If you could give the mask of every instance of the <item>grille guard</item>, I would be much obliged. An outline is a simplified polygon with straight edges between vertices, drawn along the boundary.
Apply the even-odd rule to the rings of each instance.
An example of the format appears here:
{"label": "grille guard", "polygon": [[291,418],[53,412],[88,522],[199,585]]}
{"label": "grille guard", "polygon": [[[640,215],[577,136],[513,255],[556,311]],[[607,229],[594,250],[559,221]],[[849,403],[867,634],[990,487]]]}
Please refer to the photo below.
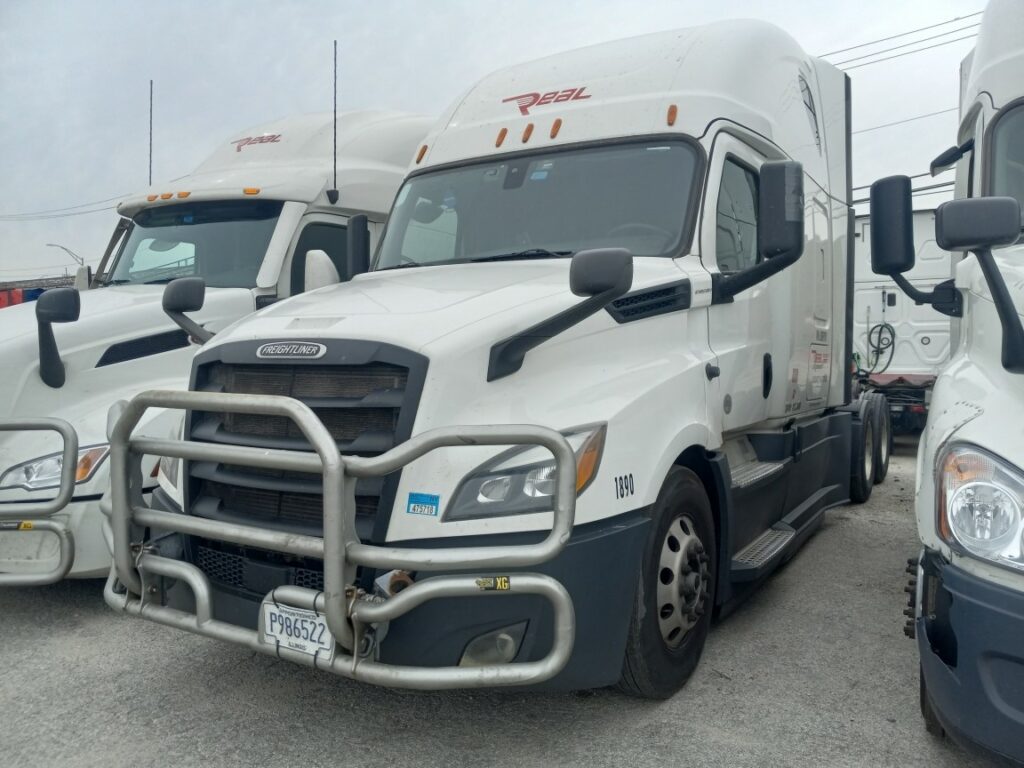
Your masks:
{"label": "grille guard", "polygon": [[[562,434],[534,425],[448,427],[427,431],[374,458],[341,455],[328,431],[308,406],[284,396],[148,390],[111,408],[110,429],[111,493],[110,519],[114,561],[103,596],[113,609],[191,632],[237,643],[256,651],[327,670],[349,678],[387,686],[427,689],[466,688],[532,684],[552,678],[567,664],[574,643],[575,617],[571,598],[561,583],[545,575],[517,572],[508,578],[508,590],[484,591],[478,580],[483,574],[437,576],[420,580],[386,600],[368,599],[354,585],[357,566],[422,571],[522,568],[546,562],[563,550],[573,527],[575,510],[575,454]],[[523,545],[423,549],[367,545],[358,538],[355,526],[355,480],[360,477],[383,476],[440,447],[531,444],[551,451],[559,471],[553,502],[553,529],[541,542]],[[212,618],[212,594],[206,574],[190,563],[152,554],[146,541],[132,542],[132,525],[192,535],[324,561],[324,592],[290,585],[276,588],[265,598],[322,614],[340,649],[329,662],[262,641],[258,632]],[[425,602],[442,597],[496,596],[535,593],[548,599],[555,612],[552,650],[540,661],[465,667],[423,667],[388,665],[367,654],[367,638],[372,639],[375,626],[397,618]],[[300,535],[147,508],[143,503],[141,461],[143,455],[303,472],[323,475],[323,537]],[[131,436],[148,408],[189,409],[288,417],[294,421],[316,453]],[[195,599],[195,614],[160,605],[152,599],[151,577],[176,578],[189,586]]]}
{"label": "grille guard", "polygon": [[59,490],[56,498],[46,501],[33,501],[4,503],[0,504],[0,532],[48,531],[56,535],[59,541],[59,558],[55,568],[47,572],[36,574],[0,572],[0,587],[15,586],[39,586],[51,584],[62,580],[70,570],[74,562],[75,550],[73,534],[66,524],[51,518],[66,507],[73,495],[78,452],[78,437],[73,427],[64,420],[52,418],[0,420],[0,432],[41,431],[55,431],[63,438],[62,467]]}

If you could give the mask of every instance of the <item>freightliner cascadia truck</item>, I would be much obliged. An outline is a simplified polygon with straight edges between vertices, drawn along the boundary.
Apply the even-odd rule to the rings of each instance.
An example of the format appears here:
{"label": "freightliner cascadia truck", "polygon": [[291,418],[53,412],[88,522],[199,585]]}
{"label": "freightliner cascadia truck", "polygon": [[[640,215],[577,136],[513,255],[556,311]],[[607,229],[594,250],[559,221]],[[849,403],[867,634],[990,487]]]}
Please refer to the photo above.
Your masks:
{"label": "freightliner cascadia truck", "polygon": [[[866,497],[883,474],[874,437],[885,397],[851,399],[852,295],[849,80],[833,66],[809,56],[783,31],[761,22],[726,22],[602,44],[507,68],[482,79],[450,108],[416,152],[369,271],[344,284],[283,301],[215,336],[194,357],[189,392],[145,392],[111,410],[111,540],[115,561],[104,595],[116,610],[358,680],[410,688],[509,686],[593,687],[615,684],[640,697],[668,697],[685,683],[698,662],[713,615],[726,612],[810,538],[829,508]],[[181,440],[132,434],[149,408],[177,408],[187,413]],[[177,482],[144,500],[139,460],[148,454],[178,462]]]}
{"label": "freightliner cascadia truck", "polygon": [[[955,200],[937,208],[935,223],[935,241],[954,256],[954,280],[913,297],[952,319],[952,358],[938,375],[918,455],[915,506],[922,551],[910,564],[906,633],[917,641],[920,659],[920,705],[928,731],[1024,764],[1024,404],[1024,231],[1020,228],[1024,194],[1024,4],[1016,0],[993,0],[984,11],[975,49],[961,64],[960,124],[956,144],[934,160],[933,171],[956,164]],[[904,288],[903,274],[914,267],[910,217],[910,179],[893,177],[876,182],[872,189],[872,257],[876,273],[891,275]]]}
{"label": "freightliner cascadia truck", "polygon": [[[96,276],[79,276],[81,291],[71,288],[47,291],[37,302],[6,309],[0,322],[0,349],[8,372],[0,381],[0,585],[46,584],[66,577],[98,577],[110,572],[110,554],[102,535],[99,501],[110,483],[105,415],[113,402],[150,387],[186,388],[193,349],[189,336],[205,336],[273,302],[309,288],[306,275],[319,284],[348,276],[347,231],[350,216],[365,213],[367,235],[375,240],[408,164],[433,120],[387,112],[357,112],[338,115],[336,151],[331,113],[292,117],[242,133],[223,144],[192,174],[133,196],[119,203],[120,219]],[[148,418],[157,434],[166,434],[178,414],[153,412]],[[173,288],[169,282],[188,276]]]}

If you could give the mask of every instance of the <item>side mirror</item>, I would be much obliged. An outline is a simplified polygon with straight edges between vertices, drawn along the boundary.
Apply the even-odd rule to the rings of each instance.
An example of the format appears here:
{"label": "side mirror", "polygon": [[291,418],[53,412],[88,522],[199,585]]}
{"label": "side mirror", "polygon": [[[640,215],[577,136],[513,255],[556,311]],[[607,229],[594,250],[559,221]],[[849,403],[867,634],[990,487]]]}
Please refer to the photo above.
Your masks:
{"label": "side mirror", "polygon": [[212,338],[214,334],[207,330],[183,313],[199,311],[202,307],[205,299],[205,281],[198,277],[184,277],[173,280],[166,285],[162,299],[163,310],[179,327],[200,344],[204,343]]}
{"label": "side mirror", "polygon": [[935,220],[936,241],[940,248],[947,251],[976,250],[1011,244],[1019,238],[1021,233],[1021,205],[1014,197],[983,197],[961,199],[943,203],[937,210]]}
{"label": "side mirror", "polygon": [[949,148],[938,155],[930,164],[930,175],[935,176],[948,169],[974,148],[974,139],[972,138],[960,145],[956,145]]}
{"label": "side mirror", "polygon": [[793,161],[765,162],[760,169],[759,183],[757,235],[759,255],[766,260],[790,256],[790,263],[796,261],[802,253],[804,245],[804,213],[803,174],[801,164]]}
{"label": "side mirror", "polygon": [[340,280],[337,270],[327,253],[323,250],[315,249],[307,252],[305,257],[304,272],[304,285],[305,291],[310,291],[330,285],[338,284]]}
{"label": "side mirror", "polygon": [[576,296],[593,297],[607,292],[614,291],[621,295],[628,291],[632,284],[633,270],[633,256],[628,250],[619,248],[606,248],[581,251],[573,255],[570,267],[570,289]]}
{"label": "side mirror", "polygon": [[61,388],[66,380],[66,371],[56,343],[52,328],[52,323],[65,323],[77,321],[80,315],[80,295],[77,289],[70,287],[49,289],[38,297],[35,308],[38,327],[38,347],[40,367],[39,372],[41,380],[51,388]]}
{"label": "side mirror", "polygon": [[347,228],[347,272],[345,279],[350,279],[355,276],[369,271],[370,255],[368,217],[363,214],[358,214],[349,218]]}
{"label": "side mirror", "polygon": [[915,261],[915,249],[913,235],[913,222],[911,180],[906,176],[892,176],[875,181],[870,188],[871,263],[873,272],[882,275],[895,276],[913,268]]}
{"label": "side mirror", "polygon": [[758,252],[762,260],[757,264],[739,272],[718,278],[713,287],[713,302],[729,301],[735,295],[780,272],[797,261],[802,254],[804,246],[804,206],[802,165],[794,161],[773,161],[762,164],[759,174],[757,225]]}
{"label": "side mirror", "polygon": [[88,265],[80,265],[76,271],[73,286],[77,290],[82,291],[89,290],[93,280],[93,276],[92,267]]}

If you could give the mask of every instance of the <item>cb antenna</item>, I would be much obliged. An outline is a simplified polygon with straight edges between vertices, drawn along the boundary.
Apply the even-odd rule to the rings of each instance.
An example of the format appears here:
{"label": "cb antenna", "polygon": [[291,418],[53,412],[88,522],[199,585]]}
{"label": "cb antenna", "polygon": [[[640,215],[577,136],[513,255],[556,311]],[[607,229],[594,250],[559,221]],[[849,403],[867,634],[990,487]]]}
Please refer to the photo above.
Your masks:
{"label": "cb antenna", "polygon": [[153,80],[150,78],[149,85],[149,165],[148,182],[151,187],[152,184],[152,169],[153,147]]}
{"label": "cb antenna", "polygon": [[338,127],[337,110],[337,40],[335,39],[333,43],[333,124],[334,128],[333,137],[333,187],[326,192],[327,198],[332,205],[337,203],[339,196],[339,192],[337,188],[337,131]]}

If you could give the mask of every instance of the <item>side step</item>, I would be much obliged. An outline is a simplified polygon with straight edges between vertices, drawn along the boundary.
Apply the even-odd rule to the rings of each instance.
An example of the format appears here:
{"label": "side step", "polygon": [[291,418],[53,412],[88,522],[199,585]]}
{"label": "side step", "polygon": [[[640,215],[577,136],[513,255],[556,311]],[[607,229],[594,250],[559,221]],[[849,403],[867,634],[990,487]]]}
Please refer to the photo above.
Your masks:
{"label": "side step", "polygon": [[744,489],[770,477],[783,470],[789,461],[751,461],[731,469],[731,483],[733,489]]}
{"label": "side step", "polygon": [[757,538],[734,556],[731,563],[731,573],[733,581],[749,581],[756,580],[767,571],[773,560],[783,554],[797,532],[787,526],[783,528],[771,528],[765,531]]}

